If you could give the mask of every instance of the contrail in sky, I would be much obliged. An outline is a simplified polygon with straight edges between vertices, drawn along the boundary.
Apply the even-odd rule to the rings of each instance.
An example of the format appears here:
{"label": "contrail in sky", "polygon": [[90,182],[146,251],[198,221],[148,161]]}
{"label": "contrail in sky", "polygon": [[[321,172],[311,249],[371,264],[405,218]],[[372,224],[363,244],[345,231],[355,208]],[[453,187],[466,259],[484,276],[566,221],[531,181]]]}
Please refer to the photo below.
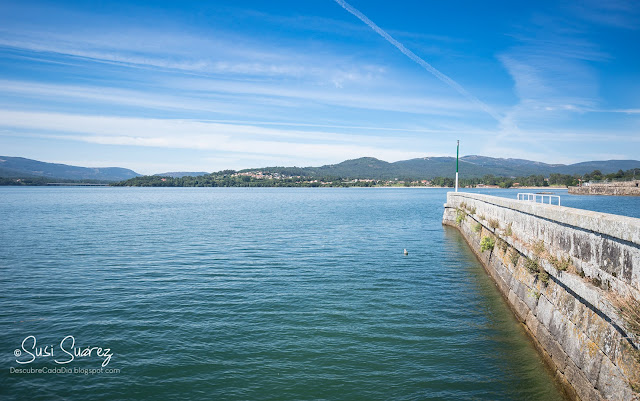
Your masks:
{"label": "contrail in sky", "polygon": [[502,118],[487,105],[471,94],[455,81],[435,68],[401,44],[362,13],[343,0],[335,0],[339,5],[359,19],[412,60],[421,66],[440,80],[454,89],[494,118],[499,122]]}

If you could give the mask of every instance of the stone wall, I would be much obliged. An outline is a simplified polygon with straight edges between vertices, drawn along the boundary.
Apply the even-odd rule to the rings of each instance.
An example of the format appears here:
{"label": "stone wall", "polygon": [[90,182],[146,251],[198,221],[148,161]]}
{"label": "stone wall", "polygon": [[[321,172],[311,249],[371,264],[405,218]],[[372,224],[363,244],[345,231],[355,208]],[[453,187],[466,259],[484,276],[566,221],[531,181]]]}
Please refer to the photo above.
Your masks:
{"label": "stone wall", "polygon": [[569,187],[568,192],[572,194],[591,195],[605,195],[628,196],[640,196],[640,180],[633,181],[592,184],[586,184],[580,187]]}
{"label": "stone wall", "polygon": [[483,195],[451,192],[447,197],[442,224],[458,228],[491,276],[547,363],[555,370],[557,378],[564,386],[571,398],[585,400],[640,400],[640,362],[639,339],[633,328],[634,321],[621,315],[620,305],[640,306],[640,219]]}

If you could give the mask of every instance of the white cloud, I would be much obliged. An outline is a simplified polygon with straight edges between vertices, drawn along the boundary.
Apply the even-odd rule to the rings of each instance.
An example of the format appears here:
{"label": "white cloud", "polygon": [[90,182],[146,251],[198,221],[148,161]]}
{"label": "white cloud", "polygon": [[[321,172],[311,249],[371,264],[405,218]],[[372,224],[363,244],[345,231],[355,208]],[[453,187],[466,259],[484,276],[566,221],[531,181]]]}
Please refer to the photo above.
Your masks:
{"label": "white cloud", "polygon": [[83,35],[68,35],[41,30],[36,32],[4,32],[0,37],[0,46],[31,52],[31,57],[47,60],[55,55],[96,63],[113,64],[136,68],[165,70],[200,76],[253,77],[268,79],[298,79],[327,84],[369,81],[385,73],[386,67],[382,65],[361,65],[352,61],[350,55],[334,52],[324,52],[321,57],[279,47],[273,43],[249,43],[235,36],[227,40],[215,40],[189,35],[148,30],[129,32],[89,32]]}
{"label": "white cloud", "polygon": [[119,106],[126,105],[162,110],[214,112],[218,114],[266,116],[273,116],[275,112],[266,110],[278,108],[282,115],[291,114],[286,109],[295,109],[319,107],[323,105],[416,114],[447,116],[460,116],[464,113],[473,113],[474,109],[473,105],[467,102],[438,96],[419,96],[415,94],[383,93],[376,89],[364,91],[337,91],[331,88],[315,87],[300,87],[265,83],[239,82],[215,79],[188,79],[182,78],[163,82],[163,86],[154,87],[151,92],[147,86],[137,90],[108,87],[53,84],[29,81],[18,81],[0,80],[0,93],[32,97],[41,100],[48,99],[57,102],[62,98],[85,100]]}
{"label": "white cloud", "polygon": [[405,147],[393,146],[389,139],[364,137],[340,134],[331,132],[283,130],[246,125],[238,125],[186,120],[170,120],[78,115],[54,113],[22,112],[2,110],[0,114],[1,125],[13,130],[34,131],[31,135],[40,137],[100,144],[206,150],[239,154],[278,157],[286,157],[299,160],[316,160],[320,159],[334,162],[366,155],[392,161],[424,156],[424,152],[415,152],[408,143]]}

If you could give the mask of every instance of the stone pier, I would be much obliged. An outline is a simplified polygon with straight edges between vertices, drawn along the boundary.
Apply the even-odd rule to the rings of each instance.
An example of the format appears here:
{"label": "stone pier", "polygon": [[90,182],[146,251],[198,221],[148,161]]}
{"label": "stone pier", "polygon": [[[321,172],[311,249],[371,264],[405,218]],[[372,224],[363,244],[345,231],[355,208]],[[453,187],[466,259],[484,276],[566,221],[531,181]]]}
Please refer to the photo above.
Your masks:
{"label": "stone pier", "polygon": [[602,183],[587,183],[579,187],[569,187],[568,192],[572,194],[589,195],[600,195],[623,196],[640,196],[640,180],[634,180],[634,181]]}
{"label": "stone pier", "polygon": [[640,219],[557,206],[476,194],[450,192],[447,196],[442,224],[455,227],[460,231],[495,283],[545,360],[552,369],[570,397],[579,400],[640,400],[640,308]]}

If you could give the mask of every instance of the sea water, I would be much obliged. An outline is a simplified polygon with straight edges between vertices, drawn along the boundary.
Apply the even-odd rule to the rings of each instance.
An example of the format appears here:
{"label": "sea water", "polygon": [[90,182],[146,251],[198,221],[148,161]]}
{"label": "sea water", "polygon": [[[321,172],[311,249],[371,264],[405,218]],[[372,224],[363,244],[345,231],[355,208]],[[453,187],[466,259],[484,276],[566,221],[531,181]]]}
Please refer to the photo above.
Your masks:
{"label": "sea water", "polygon": [[[477,399],[504,400],[562,400],[560,389],[486,273],[457,231],[441,225],[446,189],[283,188],[126,188],[4,187],[0,189],[0,398],[37,400],[136,399],[288,400],[322,399],[369,400]],[[576,197],[574,205],[616,203],[622,198]],[[639,211],[637,200],[624,199],[629,210]],[[498,195],[515,197],[515,191],[496,191]],[[563,194],[563,205],[571,206],[571,196]]]}

